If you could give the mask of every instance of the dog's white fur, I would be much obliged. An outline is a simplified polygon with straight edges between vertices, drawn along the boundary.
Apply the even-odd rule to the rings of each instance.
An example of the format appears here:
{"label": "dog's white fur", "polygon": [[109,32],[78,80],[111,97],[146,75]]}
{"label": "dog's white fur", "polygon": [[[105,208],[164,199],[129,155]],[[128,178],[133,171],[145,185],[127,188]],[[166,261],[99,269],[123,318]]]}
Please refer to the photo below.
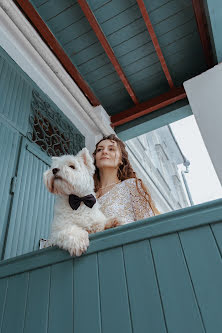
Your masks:
{"label": "dog's white fur", "polygon": [[[68,250],[71,255],[79,256],[86,251],[89,244],[89,240],[88,233],[98,232],[111,227],[122,224],[115,219],[109,219],[100,211],[98,202],[96,202],[92,208],[87,207],[82,201],[78,210],[73,210],[69,204],[69,195],[74,194],[81,197],[91,194],[95,196],[93,175],[95,171],[93,160],[86,148],[83,148],[76,156],[70,155],[66,155],[59,157],[52,157],[52,167],[43,174],[44,182],[47,188],[51,193],[56,194],[56,198],[54,210],[54,217],[51,228],[51,233],[49,241],[52,245],[56,245],[61,248]],[[54,176],[52,169],[60,169]]]}

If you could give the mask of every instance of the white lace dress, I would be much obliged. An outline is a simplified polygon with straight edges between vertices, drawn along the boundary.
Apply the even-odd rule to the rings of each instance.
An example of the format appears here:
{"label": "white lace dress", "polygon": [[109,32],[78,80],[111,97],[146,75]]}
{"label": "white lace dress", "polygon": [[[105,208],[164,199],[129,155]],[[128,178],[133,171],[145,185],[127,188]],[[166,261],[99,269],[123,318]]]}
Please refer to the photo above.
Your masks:
{"label": "white lace dress", "polygon": [[[98,202],[103,213],[108,217],[117,217],[126,223],[128,223],[150,217],[154,215],[152,210],[150,206],[143,196],[137,191],[136,181],[133,177],[122,182],[117,184],[109,191],[102,196],[97,199]],[[140,192],[144,194],[144,192],[139,182],[138,181],[138,185]]]}

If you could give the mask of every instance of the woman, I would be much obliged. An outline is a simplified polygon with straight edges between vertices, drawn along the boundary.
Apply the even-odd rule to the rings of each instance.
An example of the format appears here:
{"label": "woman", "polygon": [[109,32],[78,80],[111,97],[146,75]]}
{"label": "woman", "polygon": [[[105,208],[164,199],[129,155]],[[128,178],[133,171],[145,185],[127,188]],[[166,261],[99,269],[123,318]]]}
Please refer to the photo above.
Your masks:
{"label": "woman", "polygon": [[128,159],[128,154],[122,141],[112,134],[104,138],[97,143],[95,151],[93,154],[95,163],[96,170],[94,175],[95,189],[98,202],[100,203],[101,209],[106,216],[117,217],[126,223],[127,223],[142,219],[159,214],[159,213],[152,201],[151,197],[141,179],[138,179]]}

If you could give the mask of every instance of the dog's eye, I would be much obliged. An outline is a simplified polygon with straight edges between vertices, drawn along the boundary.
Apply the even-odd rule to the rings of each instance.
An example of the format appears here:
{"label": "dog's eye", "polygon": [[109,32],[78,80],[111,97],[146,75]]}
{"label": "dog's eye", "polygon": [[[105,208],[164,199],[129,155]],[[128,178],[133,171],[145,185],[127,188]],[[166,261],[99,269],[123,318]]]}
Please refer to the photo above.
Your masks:
{"label": "dog's eye", "polygon": [[73,165],[68,166],[73,169],[75,169],[75,166]]}

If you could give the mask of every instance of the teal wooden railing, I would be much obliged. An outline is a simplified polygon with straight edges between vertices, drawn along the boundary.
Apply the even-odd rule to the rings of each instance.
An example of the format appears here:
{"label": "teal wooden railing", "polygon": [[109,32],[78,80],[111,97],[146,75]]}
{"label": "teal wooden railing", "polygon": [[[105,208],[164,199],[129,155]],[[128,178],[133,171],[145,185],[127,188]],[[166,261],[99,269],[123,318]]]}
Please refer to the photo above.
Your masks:
{"label": "teal wooden railing", "polygon": [[86,254],[79,258],[73,258],[66,252],[54,247],[37,251],[0,262],[0,333],[20,332],[31,333],[55,332],[96,333],[148,333],[222,333],[222,263],[221,259],[222,247],[222,199],[154,217],[90,236],[90,246]]}

